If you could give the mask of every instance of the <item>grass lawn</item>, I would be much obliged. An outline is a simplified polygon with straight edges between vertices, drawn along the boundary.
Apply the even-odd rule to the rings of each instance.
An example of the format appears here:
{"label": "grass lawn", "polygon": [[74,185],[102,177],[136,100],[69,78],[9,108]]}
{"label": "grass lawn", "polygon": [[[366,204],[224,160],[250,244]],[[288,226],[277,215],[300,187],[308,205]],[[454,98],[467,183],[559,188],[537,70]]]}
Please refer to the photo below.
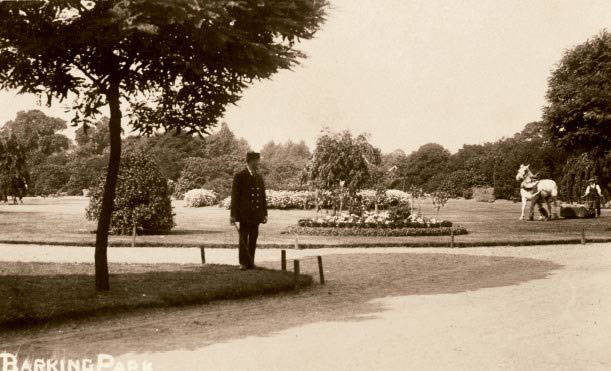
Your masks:
{"label": "grass lawn", "polygon": [[[471,200],[453,199],[441,211],[439,217],[452,221],[468,230],[469,234],[456,237],[456,243],[474,245],[546,243],[568,241],[579,241],[581,230],[585,228],[588,239],[611,240],[611,210],[603,209],[602,218],[527,222],[519,220],[521,204],[503,200],[492,203],[482,203]],[[0,205],[0,242],[25,242],[78,245],[93,245],[95,238],[95,223],[86,220],[83,214],[89,199],[82,197],[65,197],[61,198],[24,198],[25,205]],[[177,227],[167,235],[137,236],[137,246],[191,246],[204,244],[235,247],[237,240],[236,230],[228,223],[229,211],[218,207],[187,208],[182,201],[173,201]],[[261,227],[259,244],[269,246],[294,244],[296,236],[301,246],[308,247],[335,246],[339,245],[350,246],[390,246],[395,244],[432,246],[449,243],[449,236],[431,237],[343,237],[297,236],[281,234],[288,226],[295,225],[298,219],[315,216],[314,210],[292,210],[288,211],[270,210],[269,223]],[[131,242],[130,236],[110,236],[110,246],[129,246]],[[431,201],[423,199],[420,203],[424,216],[435,216]]]}
{"label": "grass lawn", "polygon": [[[111,276],[111,292],[96,293],[94,289],[94,264],[71,264],[0,262],[0,328],[28,325],[54,320],[71,319],[99,314],[110,314],[142,308],[177,306],[206,303],[216,300],[241,298],[293,290],[293,273],[264,269],[241,271],[235,266],[219,265],[207,265],[203,266],[166,264],[145,265],[139,264],[110,264],[109,269]],[[299,284],[308,285],[312,282],[311,276],[301,275]]]}

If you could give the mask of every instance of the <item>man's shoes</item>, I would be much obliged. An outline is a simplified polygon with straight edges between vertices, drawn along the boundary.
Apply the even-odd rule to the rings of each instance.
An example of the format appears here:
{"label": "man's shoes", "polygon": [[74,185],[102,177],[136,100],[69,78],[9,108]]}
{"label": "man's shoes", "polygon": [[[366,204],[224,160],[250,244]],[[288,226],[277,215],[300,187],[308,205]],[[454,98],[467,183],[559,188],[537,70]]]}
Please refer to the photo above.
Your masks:
{"label": "man's shoes", "polygon": [[246,270],[248,269],[247,266],[240,264],[239,269],[242,270]]}

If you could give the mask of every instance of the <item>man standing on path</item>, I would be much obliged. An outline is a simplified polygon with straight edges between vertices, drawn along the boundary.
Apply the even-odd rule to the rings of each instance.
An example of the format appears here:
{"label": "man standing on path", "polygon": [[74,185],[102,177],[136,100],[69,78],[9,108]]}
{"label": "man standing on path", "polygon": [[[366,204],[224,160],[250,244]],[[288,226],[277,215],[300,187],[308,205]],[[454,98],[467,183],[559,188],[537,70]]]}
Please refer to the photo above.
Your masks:
{"label": "man standing on path", "polygon": [[232,186],[230,223],[234,226],[236,222],[239,222],[239,261],[241,270],[252,269],[255,267],[254,262],[256,246],[258,235],[259,224],[267,222],[267,206],[265,188],[264,182],[262,177],[258,172],[258,167],[260,159],[260,153],[250,152],[246,156],[247,168],[235,175]]}

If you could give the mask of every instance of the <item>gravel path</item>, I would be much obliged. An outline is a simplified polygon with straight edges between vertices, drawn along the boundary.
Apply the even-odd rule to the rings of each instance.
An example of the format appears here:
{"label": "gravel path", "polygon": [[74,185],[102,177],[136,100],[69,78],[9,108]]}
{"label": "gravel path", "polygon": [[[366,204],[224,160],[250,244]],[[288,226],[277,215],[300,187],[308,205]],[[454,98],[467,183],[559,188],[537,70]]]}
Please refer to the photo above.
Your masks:
{"label": "gravel path", "polygon": [[[6,342],[24,348],[47,350],[102,351],[117,355],[123,360],[145,360],[153,362],[156,370],[524,370],[610,370],[611,363],[611,244],[458,249],[334,249],[288,251],[289,259],[309,255],[325,255],[329,284],[299,293],[198,307],[149,311],[120,318],[102,318],[86,323],[70,323],[56,327],[20,332]],[[93,249],[68,247],[0,246],[0,260],[92,262]],[[127,249],[110,249],[110,261],[199,263],[199,249]],[[218,263],[234,263],[236,250],[206,250],[208,261]],[[257,260],[264,265],[276,264],[280,254],[278,250],[257,251]],[[426,274],[435,264],[455,268],[436,275]],[[305,269],[312,271],[312,259],[306,259]]]}
{"label": "gravel path", "polygon": [[133,357],[150,360],[165,370],[179,370],[190,364],[200,370],[408,370],[611,370],[611,244],[590,246],[551,246],[547,247],[461,250],[459,254],[497,255],[544,258],[566,266],[547,279],[536,280],[518,285],[484,289],[453,294],[401,296],[376,300],[387,309],[365,317],[360,321],[339,321],[314,323],[294,328],[267,337],[248,337],[228,342],[214,344],[200,349],[152,353],[126,354],[126,360]]}

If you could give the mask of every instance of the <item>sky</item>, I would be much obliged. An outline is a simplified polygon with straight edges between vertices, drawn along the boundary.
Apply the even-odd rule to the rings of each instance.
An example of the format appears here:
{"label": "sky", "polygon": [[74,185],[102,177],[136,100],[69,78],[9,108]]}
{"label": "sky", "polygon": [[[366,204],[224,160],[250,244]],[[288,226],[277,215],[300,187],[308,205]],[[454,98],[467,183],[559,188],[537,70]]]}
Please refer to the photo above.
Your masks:
{"label": "sky", "polygon": [[[229,106],[223,119],[238,136],[247,139],[253,149],[258,151],[266,142],[305,141],[312,149],[322,128],[370,134],[372,143],[387,153],[399,148],[408,153],[427,143],[436,142],[454,152],[466,144],[478,144],[510,136],[519,131],[528,123],[540,119],[549,76],[564,52],[611,26],[611,1],[607,0],[356,0],[330,0],[332,5],[325,23],[314,39],[303,42],[297,47],[309,56],[291,71],[281,71],[268,80],[257,82],[246,90],[236,106]],[[73,116],[62,106],[37,106],[36,97],[0,91],[0,124],[12,119],[18,111],[37,108],[48,114],[68,120]]]}

